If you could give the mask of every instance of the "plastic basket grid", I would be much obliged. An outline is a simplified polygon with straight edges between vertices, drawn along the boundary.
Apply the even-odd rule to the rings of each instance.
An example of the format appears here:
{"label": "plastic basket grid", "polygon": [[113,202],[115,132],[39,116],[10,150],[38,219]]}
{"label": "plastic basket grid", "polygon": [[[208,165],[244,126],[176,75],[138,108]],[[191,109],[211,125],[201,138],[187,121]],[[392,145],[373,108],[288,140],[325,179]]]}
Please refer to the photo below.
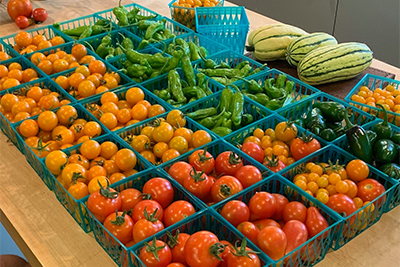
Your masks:
{"label": "plastic basket grid", "polygon": [[1,40],[0,41],[0,51],[2,51],[6,53],[12,58],[20,56],[20,54],[19,53],[15,53],[15,50],[9,45],[5,43]]}
{"label": "plastic basket grid", "polygon": [[[393,198],[388,207],[388,211],[392,210],[400,204],[400,183],[399,185],[395,187],[393,194]],[[339,147],[347,151],[351,154],[351,150],[346,136],[342,136],[341,138],[337,139],[337,140],[334,144]],[[362,127],[366,130],[372,130],[374,125],[384,121],[380,119],[376,119],[376,120],[369,122]],[[400,133],[400,128],[393,125],[391,125],[393,133]],[[376,171],[380,173],[382,176],[389,177],[389,176],[379,170],[378,166],[376,170]],[[400,156],[399,154],[398,160],[400,160]],[[397,164],[400,164],[400,162],[397,162]],[[392,177],[390,177],[394,179],[396,178]]]}
{"label": "plastic basket grid", "polygon": [[[129,248],[124,245],[111,234],[103,225],[100,221],[96,219],[86,206],[87,211],[89,215],[89,222],[93,231],[96,240],[117,264],[122,265],[134,261],[131,253],[127,253]],[[128,179],[125,179],[115,184],[113,188],[120,192],[125,189],[130,188],[135,188],[141,192],[145,183],[153,178],[158,177],[169,179],[167,174],[161,171],[157,171],[151,168],[142,172],[138,175],[133,176]],[[173,201],[184,200],[192,204],[197,213],[204,210],[206,208],[194,198],[191,194],[186,192],[179,184],[172,180],[170,182],[174,189],[174,196]],[[191,220],[195,215],[195,214],[184,219],[186,220]],[[140,242],[134,245],[139,247],[144,242]],[[168,228],[173,228],[174,224]]]}
{"label": "plastic basket grid", "polygon": [[[154,92],[154,90],[158,90],[167,89],[169,86],[168,78],[168,73],[167,73],[153,79],[143,82],[141,85],[147,89],[152,92]],[[211,80],[208,84],[209,89],[214,93],[220,91],[224,88],[217,83]],[[180,69],[176,69],[182,80],[186,82],[186,79],[184,75],[183,70],[179,68]],[[173,109],[176,107],[164,101],[167,106],[169,109]],[[202,98],[192,102],[190,103],[197,103],[203,99],[205,98]],[[194,70],[195,75],[200,72],[196,70]],[[184,107],[188,104],[184,104],[186,105],[181,106],[182,109]]]}
{"label": "plastic basket grid", "polygon": [[[44,26],[39,28],[35,28],[30,30],[26,30],[25,32],[29,33],[32,37],[38,34],[45,36],[47,40],[49,40],[54,37],[56,36],[60,36],[64,39],[65,43],[67,43],[74,40],[69,37],[69,36],[56,29],[51,25],[47,25],[49,26]],[[15,40],[16,33],[9,35],[5,36],[0,39],[1,40],[8,45],[12,47],[11,50],[16,56],[20,53],[13,48],[16,45]],[[30,55],[37,52],[41,52],[43,50],[38,50],[28,54],[26,55]],[[53,46],[52,48],[59,48],[59,44],[58,46]]]}
{"label": "plastic basket grid", "polygon": [[236,52],[243,54],[247,36],[250,26],[250,24],[244,6],[237,6],[235,7],[218,7],[196,8],[195,10],[196,26],[197,32],[227,46]]}
{"label": "plastic basket grid", "polygon": [[[154,235],[158,240],[168,241],[167,230],[173,235],[175,235],[178,229],[182,233],[186,233],[191,235],[199,231],[203,230],[213,232],[217,236],[219,240],[226,240],[233,244],[237,241],[242,242],[243,238],[239,231],[235,228],[229,224],[227,224],[221,216],[215,212],[211,210],[206,210],[206,211],[198,213],[194,216],[190,218],[186,218],[174,226],[166,229]],[[123,267],[130,266],[145,267],[146,265],[141,261],[137,255],[140,255],[140,251],[144,244],[139,244],[132,247],[131,252],[132,255],[136,255],[135,261],[127,265],[122,265]],[[250,249],[257,252],[261,253],[261,251],[255,246],[249,242],[247,244]],[[260,258],[261,266],[269,266],[270,262],[265,262],[263,258]],[[150,242],[153,237],[144,240]]]}
{"label": "plastic basket grid", "polygon": [[[193,30],[196,31],[196,27],[195,10],[197,8],[183,7],[184,6],[175,5],[173,4],[178,4],[179,0],[173,0],[168,5],[170,10],[171,18],[177,22],[184,25]],[[223,6],[224,2],[224,0],[220,0],[216,5],[217,6]]]}
{"label": "plastic basket grid", "polygon": [[[201,109],[213,107],[218,107],[220,102],[221,92],[223,91],[219,91],[215,93],[200,100],[189,104],[183,107],[178,108],[185,113],[194,112]],[[256,102],[250,99],[244,98],[243,114],[251,114],[255,121],[262,119],[272,114],[268,109]],[[211,129],[208,129],[199,124],[200,129],[207,130],[212,133]],[[232,134],[236,133],[239,129],[232,132]]]}
{"label": "plastic basket grid", "polygon": [[[44,174],[47,179],[52,181],[53,185],[53,190],[58,200],[71,215],[85,232],[90,232],[91,228],[89,224],[89,219],[84,204],[87,200],[88,196],[78,200],[73,197],[67,190],[45,166],[45,159],[41,159],[42,163],[44,167]],[[123,142],[113,134],[111,133],[104,135],[100,136],[93,139],[100,143],[100,144],[107,141],[111,141],[117,145],[118,149],[126,148],[133,150],[124,142]],[[148,164],[144,162],[143,158],[137,153],[135,153],[138,159],[138,162],[135,168],[139,171],[139,175],[145,170],[151,168]],[[79,149],[81,145],[65,149],[64,151],[68,157],[75,153],[79,153]],[[133,176],[127,177],[124,179],[130,179]]]}
{"label": "plastic basket grid", "polygon": [[[379,172],[374,168],[370,167],[370,171],[369,178],[373,178],[382,184],[386,190],[383,194],[374,200],[369,204],[346,217],[340,216],[342,220],[341,226],[339,230],[332,247],[335,251],[340,248],[364,231],[377,222],[385,211],[387,210],[392,200],[395,187],[398,186],[398,182],[391,178],[386,177]],[[338,159],[338,163],[342,165],[347,165],[347,163],[356,158],[342,149],[337,147],[334,145],[330,145],[306,157],[292,165],[290,169],[281,175],[291,181],[293,181],[294,176],[302,171],[308,162],[320,162],[326,163],[330,160],[335,163]],[[372,203],[374,206],[374,211],[370,210]],[[300,191],[305,192],[303,190],[299,188]],[[315,198],[310,196],[310,198],[315,199]]]}
{"label": "plastic basket grid", "polygon": [[[259,128],[265,131],[266,129],[270,128],[275,129],[276,125],[282,122],[287,121],[284,118],[276,114],[267,117],[263,119],[257,121],[241,129],[236,132],[223,137],[224,140],[232,144],[243,144],[244,140],[248,137],[252,135],[255,129]],[[297,126],[298,132],[297,136],[301,136],[303,133],[307,134],[311,134],[310,132],[301,127]],[[277,173],[282,173],[292,166],[288,166],[282,170]],[[264,165],[260,164],[263,169],[268,169]],[[325,144],[321,144],[322,147]]]}
{"label": "plastic basket grid", "polygon": [[[250,80],[254,80],[263,87],[265,81],[271,78],[277,79],[279,75],[286,75],[287,79],[286,81],[291,81],[295,83],[292,94],[293,98],[292,102],[284,107],[287,107],[293,106],[298,101],[302,99],[310,99],[321,91],[314,87],[307,84],[295,78],[276,69],[269,69],[271,70],[261,72],[251,76]],[[236,85],[240,88],[247,90],[249,84],[243,81],[238,81]],[[281,108],[272,111],[279,112],[282,108]]]}
{"label": "plastic basket grid", "polygon": [[[375,107],[353,101],[352,96],[357,94],[362,86],[367,86],[371,91],[375,91],[375,89],[379,88],[383,89],[389,84],[393,85],[396,90],[400,92],[400,81],[379,76],[371,74],[366,74],[355,86],[346,97],[345,101],[375,116],[383,119],[383,111],[379,107]],[[399,127],[400,125],[400,113],[392,112],[393,111],[388,111],[389,122]]]}
{"label": "plastic basket grid", "polygon": [[[331,246],[337,233],[340,228],[341,221],[339,216],[321,203],[312,198],[306,193],[302,191],[294,184],[279,175],[275,174],[248,188],[234,196],[212,206],[211,208],[220,214],[220,212],[226,203],[232,200],[240,200],[247,204],[248,204],[253,195],[259,192],[266,192],[284,195],[289,201],[297,201],[304,204],[307,207],[316,207],[329,224],[329,227],[317,235],[311,238],[291,252],[285,255],[285,257],[275,261],[270,258],[264,253],[258,256],[262,257],[267,261],[273,262],[269,266],[280,266],[284,260],[286,266],[312,266],[323,260],[323,259]],[[225,224],[231,224],[224,219]],[[240,237],[244,237],[241,233]]]}
{"label": "plastic basket grid", "polygon": [[[221,64],[223,62],[227,64],[232,68],[236,67],[238,64],[244,61],[248,61],[252,68],[251,72],[258,68],[262,67],[263,68],[262,72],[263,72],[269,69],[269,68],[262,64],[241,54],[237,53],[233,51],[225,51],[227,52],[222,52],[214,55],[212,56],[208,56],[207,59],[211,59],[215,61],[217,64]],[[195,69],[204,69],[204,61],[200,59],[200,60],[196,61],[192,63]],[[249,79],[252,79],[256,74],[253,74],[243,78]],[[233,82],[234,85],[240,84],[241,80],[236,80],[238,81]],[[220,84],[224,86],[226,85]]]}
{"label": "plastic basket grid", "polygon": [[[284,107],[278,111],[278,114],[282,116],[287,119],[291,119],[302,118],[304,119],[308,111],[312,108],[312,104],[318,102],[322,102],[333,101],[337,102],[341,104],[345,107],[349,107],[351,106],[347,103],[328,94],[322,92],[315,95],[311,98],[303,99],[290,106]],[[351,122],[360,126],[365,124],[375,119],[373,116],[356,108],[352,107],[351,112],[349,118]],[[318,136],[314,135],[316,139],[325,144],[330,144],[336,142],[341,136],[337,137],[334,141],[329,142]]]}

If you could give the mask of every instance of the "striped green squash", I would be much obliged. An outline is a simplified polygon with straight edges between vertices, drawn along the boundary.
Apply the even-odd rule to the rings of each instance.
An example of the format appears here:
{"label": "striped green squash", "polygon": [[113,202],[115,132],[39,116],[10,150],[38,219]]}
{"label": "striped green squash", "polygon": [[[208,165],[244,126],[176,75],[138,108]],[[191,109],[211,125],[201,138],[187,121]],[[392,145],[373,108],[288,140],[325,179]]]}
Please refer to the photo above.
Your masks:
{"label": "striped green squash", "polygon": [[318,32],[302,36],[292,41],[287,48],[286,53],[286,60],[291,66],[296,67],[300,61],[302,59],[311,51],[316,48],[322,47],[330,45],[337,45],[338,43],[336,39],[332,36],[326,33]]}
{"label": "striped green squash", "polygon": [[306,55],[299,63],[297,67],[298,76],[303,81],[311,85],[316,85],[350,79],[358,75],[371,65],[373,58],[373,54],[369,47],[366,44],[350,42],[315,49]]}

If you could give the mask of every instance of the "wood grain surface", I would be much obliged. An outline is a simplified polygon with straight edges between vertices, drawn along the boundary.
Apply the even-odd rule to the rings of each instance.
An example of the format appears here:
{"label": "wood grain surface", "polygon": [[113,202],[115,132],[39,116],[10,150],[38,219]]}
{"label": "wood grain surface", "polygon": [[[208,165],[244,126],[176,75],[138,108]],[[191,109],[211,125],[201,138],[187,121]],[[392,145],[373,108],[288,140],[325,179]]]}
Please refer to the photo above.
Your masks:
{"label": "wood grain surface", "polygon": [[[97,243],[92,234],[85,234],[74,220],[58,201],[52,192],[47,189],[45,185],[26,161],[24,157],[11,143],[7,142],[7,138],[1,132],[0,137],[0,220],[29,261],[33,266],[58,267],[91,267],[96,266],[111,267],[116,265],[103,249]],[[399,266],[400,258],[400,206],[388,213],[384,214],[379,222],[339,250],[329,252],[326,258],[316,267],[362,267]],[[119,4],[117,0],[100,1],[90,0],[85,1],[77,0],[46,0],[44,1],[32,1],[34,8],[41,7],[48,9],[49,18],[41,26],[82,16],[113,7]],[[0,6],[0,35],[2,36],[18,32],[18,28],[9,18],[6,12],[5,0]],[[135,2],[161,14],[169,17],[168,0],[140,0]],[[246,11],[250,21],[250,31],[264,24],[278,23],[278,22],[251,11]],[[372,67],[396,74],[400,78],[400,69],[374,59]],[[131,1],[123,1],[123,4],[129,4]]]}

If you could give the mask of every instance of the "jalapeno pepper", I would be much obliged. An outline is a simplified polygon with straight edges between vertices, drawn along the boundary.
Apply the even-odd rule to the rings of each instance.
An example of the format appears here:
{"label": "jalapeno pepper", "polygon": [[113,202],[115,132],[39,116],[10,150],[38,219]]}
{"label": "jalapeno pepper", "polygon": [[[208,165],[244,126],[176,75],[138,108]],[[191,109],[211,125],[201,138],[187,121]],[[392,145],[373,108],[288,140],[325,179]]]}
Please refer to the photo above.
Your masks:
{"label": "jalapeno pepper", "polygon": [[379,104],[375,104],[381,109],[384,114],[384,119],[383,121],[378,123],[373,126],[373,130],[377,133],[379,139],[390,139],[392,135],[392,127],[389,125],[388,120],[388,115],[386,110],[383,105]]}
{"label": "jalapeno pepper", "polygon": [[313,105],[314,108],[319,108],[321,111],[323,116],[327,121],[334,122],[338,122],[342,121],[345,117],[345,107],[340,103],[333,101],[327,101],[325,102],[315,102]]}
{"label": "jalapeno pepper", "polygon": [[197,110],[193,112],[186,114],[186,116],[192,119],[197,120],[202,119],[207,117],[212,116],[217,114],[217,110],[215,107],[212,107],[208,108]]}
{"label": "jalapeno pepper", "polygon": [[307,116],[305,120],[306,127],[310,129],[310,131],[314,133],[315,134],[319,135],[322,130],[326,128],[325,121],[325,119],[323,118],[321,110],[317,108],[312,108],[307,114]]}
{"label": "jalapeno pepper", "polygon": [[182,91],[182,86],[180,81],[180,77],[177,71],[175,70],[170,70],[168,74],[168,79],[169,87],[171,90],[172,94],[177,101],[178,102],[186,102],[187,100]]}
{"label": "jalapeno pepper", "polygon": [[400,180],[400,166],[394,163],[389,163],[385,164],[380,167],[380,171],[381,171],[390,177],[397,180]]}
{"label": "jalapeno pepper", "polygon": [[400,133],[398,133],[394,134],[391,138],[391,139],[395,144],[400,145]]}
{"label": "jalapeno pepper", "polygon": [[366,130],[367,135],[369,139],[371,146],[373,146],[375,142],[378,138],[377,134],[373,131],[369,130]]}
{"label": "jalapeno pepper", "polygon": [[333,129],[329,128],[325,128],[327,129],[322,130],[320,134],[320,137],[327,141],[332,141],[336,139],[337,138],[336,134]]}

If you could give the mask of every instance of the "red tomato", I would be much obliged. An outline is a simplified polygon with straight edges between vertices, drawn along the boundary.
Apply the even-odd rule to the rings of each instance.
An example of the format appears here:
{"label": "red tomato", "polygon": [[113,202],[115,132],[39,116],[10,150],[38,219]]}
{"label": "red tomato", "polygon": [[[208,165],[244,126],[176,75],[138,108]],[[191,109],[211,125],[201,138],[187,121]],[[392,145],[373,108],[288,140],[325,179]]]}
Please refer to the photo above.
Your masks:
{"label": "red tomato", "polygon": [[263,149],[258,144],[250,142],[249,142],[242,144],[241,151],[242,151],[253,158],[254,159],[259,162],[262,163],[265,157]]}
{"label": "red tomato", "polygon": [[47,19],[48,15],[46,9],[42,8],[37,8],[33,10],[33,14],[32,15],[34,19],[36,22],[36,23],[40,22],[44,22]]}
{"label": "red tomato", "polygon": [[213,156],[208,152],[207,152],[206,148],[203,150],[197,150],[192,153],[189,157],[189,163],[198,171],[204,171],[206,174],[210,174],[213,170],[215,165],[215,161]]}
{"label": "red tomato", "polygon": [[133,221],[130,216],[125,213],[127,212],[116,212],[118,213],[113,213],[108,216],[107,217],[104,222],[104,227],[109,230],[111,234],[112,234],[124,245],[128,243],[132,240],[133,225],[134,225]]}
{"label": "red tomato", "polygon": [[27,28],[28,26],[32,24],[30,20],[27,17],[23,16],[18,16],[15,20],[16,25],[21,29]]}
{"label": "red tomato", "polygon": [[290,146],[290,151],[292,155],[293,158],[297,161],[309,155],[314,152],[318,151],[321,147],[320,143],[315,139],[311,137],[307,137],[305,138],[297,138],[293,140]]}
{"label": "red tomato", "polygon": [[260,267],[261,263],[259,257],[254,253],[250,253],[251,249],[247,247],[243,246],[243,243],[246,243],[245,238],[242,242],[242,246],[239,251],[239,249],[234,249],[233,252],[228,258],[227,266],[232,267]]}
{"label": "red tomato", "polygon": [[175,163],[169,168],[168,173],[171,177],[175,179],[179,184],[183,185],[183,183],[184,179],[188,176],[190,171],[192,170],[192,166],[186,162],[182,161],[180,161]]}
{"label": "red tomato", "polygon": [[307,227],[309,237],[311,238],[328,228],[329,226],[328,222],[326,220],[321,214],[317,208],[313,207],[309,207],[307,211],[306,227]]}
{"label": "red tomato", "polygon": [[270,170],[275,173],[276,173],[286,168],[286,165],[277,157],[273,154],[272,153],[272,157],[266,157],[266,161],[262,164],[265,166]]}
{"label": "red tomato", "polygon": [[[385,192],[385,187],[379,182],[374,179],[369,178],[359,182],[357,186],[358,190],[357,197],[360,197],[364,202],[367,201],[372,201],[376,199],[378,197]],[[381,202],[383,198],[380,198],[382,199],[378,202]]]}
{"label": "red tomato", "polygon": [[[326,204],[327,206],[340,214],[341,216],[346,217],[350,215],[356,211],[357,209],[352,199],[346,195],[345,194],[337,193],[339,194],[330,195],[329,200]],[[353,223],[357,215],[351,216],[350,223]]]}
{"label": "red tomato", "polygon": [[197,197],[202,200],[203,199],[210,193],[211,188],[213,184],[213,180],[208,177],[205,173],[197,171],[193,169],[189,173],[189,174],[185,179],[183,185],[188,191]]}
{"label": "red tomato", "polygon": [[174,262],[178,262],[184,264],[186,267],[187,263],[185,257],[185,247],[186,243],[190,236],[189,234],[183,233],[179,233],[178,230],[175,236],[169,235],[168,234],[169,240],[168,244],[171,249],[172,257],[172,261]]}
{"label": "red tomato", "polygon": [[283,210],[285,206],[289,203],[288,199],[284,196],[280,194],[272,194],[274,197],[276,202],[277,208],[275,213],[274,214],[271,218],[278,221],[283,219]]}
{"label": "red tomato", "polygon": [[133,229],[133,238],[136,243],[138,243],[143,240],[154,235],[164,229],[164,226],[162,222],[156,218],[154,218],[154,216],[147,214],[148,217],[144,219],[141,219],[134,224]]}
{"label": "red tomato", "polygon": [[142,200],[141,193],[141,192],[133,188],[128,188],[120,192],[121,202],[122,202],[121,209],[123,211],[129,211],[134,208],[136,204]]}
{"label": "red tomato", "polygon": [[289,220],[282,229],[286,236],[287,242],[286,250],[285,251],[285,255],[296,249],[298,247],[307,241],[308,237],[308,233],[307,228],[305,224],[297,220]]}
{"label": "red tomato", "polygon": [[215,168],[218,175],[222,174],[227,175],[235,175],[235,174],[243,165],[242,159],[238,155],[233,152],[227,151],[224,152],[220,154],[219,154],[217,158],[216,157]]}
{"label": "red tomato", "polygon": [[269,226],[260,231],[257,239],[257,243],[259,248],[265,253],[273,260],[277,260],[281,258],[285,255],[285,252],[287,244],[287,239],[285,234],[282,229],[273,226]]}
{"label": "red tomato", "polygon": [[169,181],[163,178],[157,177],[151,179],[144,184],[143,190],[143,194],[147,194],[151,195],[151,199],[157,201],[162,207],[164,209],[170,205],[174,197],[174,189]]}
{"label": "red tomato", "polygon": [[252,223],[260,230],[262,230],[268,226],[274,226],[280,228],[281,228],[280,224],[274,220],[270,219],[263,219],[255,221]]}
{"label": "red tomato", "polygon": [[284,222],[287,222],[291,220],[297,220],[303,223],[306,221],[307,209],[305,205],[301,203],[296,201],[292,201],[292,202],[287,203],[283,210],[283,218]]}
{"label": "red tomato", "polygon": [[24,16],[28,18],[30,18],[31,17],[33,8],[31,2],[28,0],[12,0],[8,2],[7,7],[7,11],[11,19],[15,21],[18,16]]}
{"label": "red tomato", "polygon": [[[172,259],[172,254],[170,248],[164,242],[160,240],[156,240],[155,236],[154,239],[150,242],[140,249],[139,257],[141,261],[145,264],[146,267],[164,267],[171,263]],[[156,254],[159,257],[155,257]]]}
{"label": "red tomato", "polygon": [[215,203],[219,202],[243,190],[242,184],[241,184],[239,180],[232,176],[226,175],[221,177],[212,185],[211,192],[212,199]]}
{"label": "red tomato", "polygon": [[169,264],[165,267],[185,267],[187,266],[183,264],[178,262],[174,262]]}
{"label": "red tomato", "polygon": [[192,204],[188,202],[183,200],[179,200],[174,202],[164,210],[164,221],[165,227],[168,227],[188,217],[196,212],[196,211]]}
{"label": "red tomato", "polygon": [[102,223],[104,222],[108,215],[113,214],[116,210],[120,210],[122,202],[118,192],[111,188],[102,188],[90,194],[87,203],[87,207],[98,220]]}
{"label": "red tomato", "polygon": [[247,222],[243,222],[238,225],[237,228],[244,236],[256,245],[257,245],[257,237],[259,233],[260,229],[254,224],[250,222],[246,221]]}
{"label": "red tomato", "polygon": [[157,210],[156,215],[155,213],[155,218],[158,218],[161,222],[163,219],[163,209],[159,203],[153,200],[143,200],[138,203],[137,203],[133,209],[132,214],[132,218],[135,223],[141,219],[145,219],[144,211],[146,208],[147,213],[152,214]]}
{"label": "red tomato", "polygon": [[249,220],[250,216],[250,211],[248,207],[244,202],[237,200],[233,200],[228,202],[227,202],[222,209],[220,213],[222,217],[223,217],[235,227],[236,227],[241,223]]}
{"label": "red tomato", "polygon": [[222,260],[218,266],[219,267],[228,267],[228,263],[227,265],[228,260],[231,255],[231,249],[233,249],[233,245],[229,242],[225,240],[223,240],[219,242],[225,246],[225,250],[219,255]]}
{"label": "red tomato", "polygon": [[249,187],[254,184],[262,180],[262,174],[260,170],[256,167],[251,165],[246,165],[237,170],[234,176],[239,180],[242,185],[244,189]]}
{"label": "red tomato", "polygon": [[222,247],[217,236],[211,232],[207,231],[199,231],[190,236],[186,243],[185,248],[185,256],[187,264],[192,267],[216,267],[220,264],[220,260],[216,256],[210,252],[213,251],[218,255],[223,251],[224,247]]}
{"label": "red tomato", "polygon": [[257,193],[253,195],[249,202],[249,208],[251,213],[255,218],[260,219],[265,219],[270,218],[276,211],[276,207],[277,209],[275,198],[270,193],[266,192],[257,192]]}

